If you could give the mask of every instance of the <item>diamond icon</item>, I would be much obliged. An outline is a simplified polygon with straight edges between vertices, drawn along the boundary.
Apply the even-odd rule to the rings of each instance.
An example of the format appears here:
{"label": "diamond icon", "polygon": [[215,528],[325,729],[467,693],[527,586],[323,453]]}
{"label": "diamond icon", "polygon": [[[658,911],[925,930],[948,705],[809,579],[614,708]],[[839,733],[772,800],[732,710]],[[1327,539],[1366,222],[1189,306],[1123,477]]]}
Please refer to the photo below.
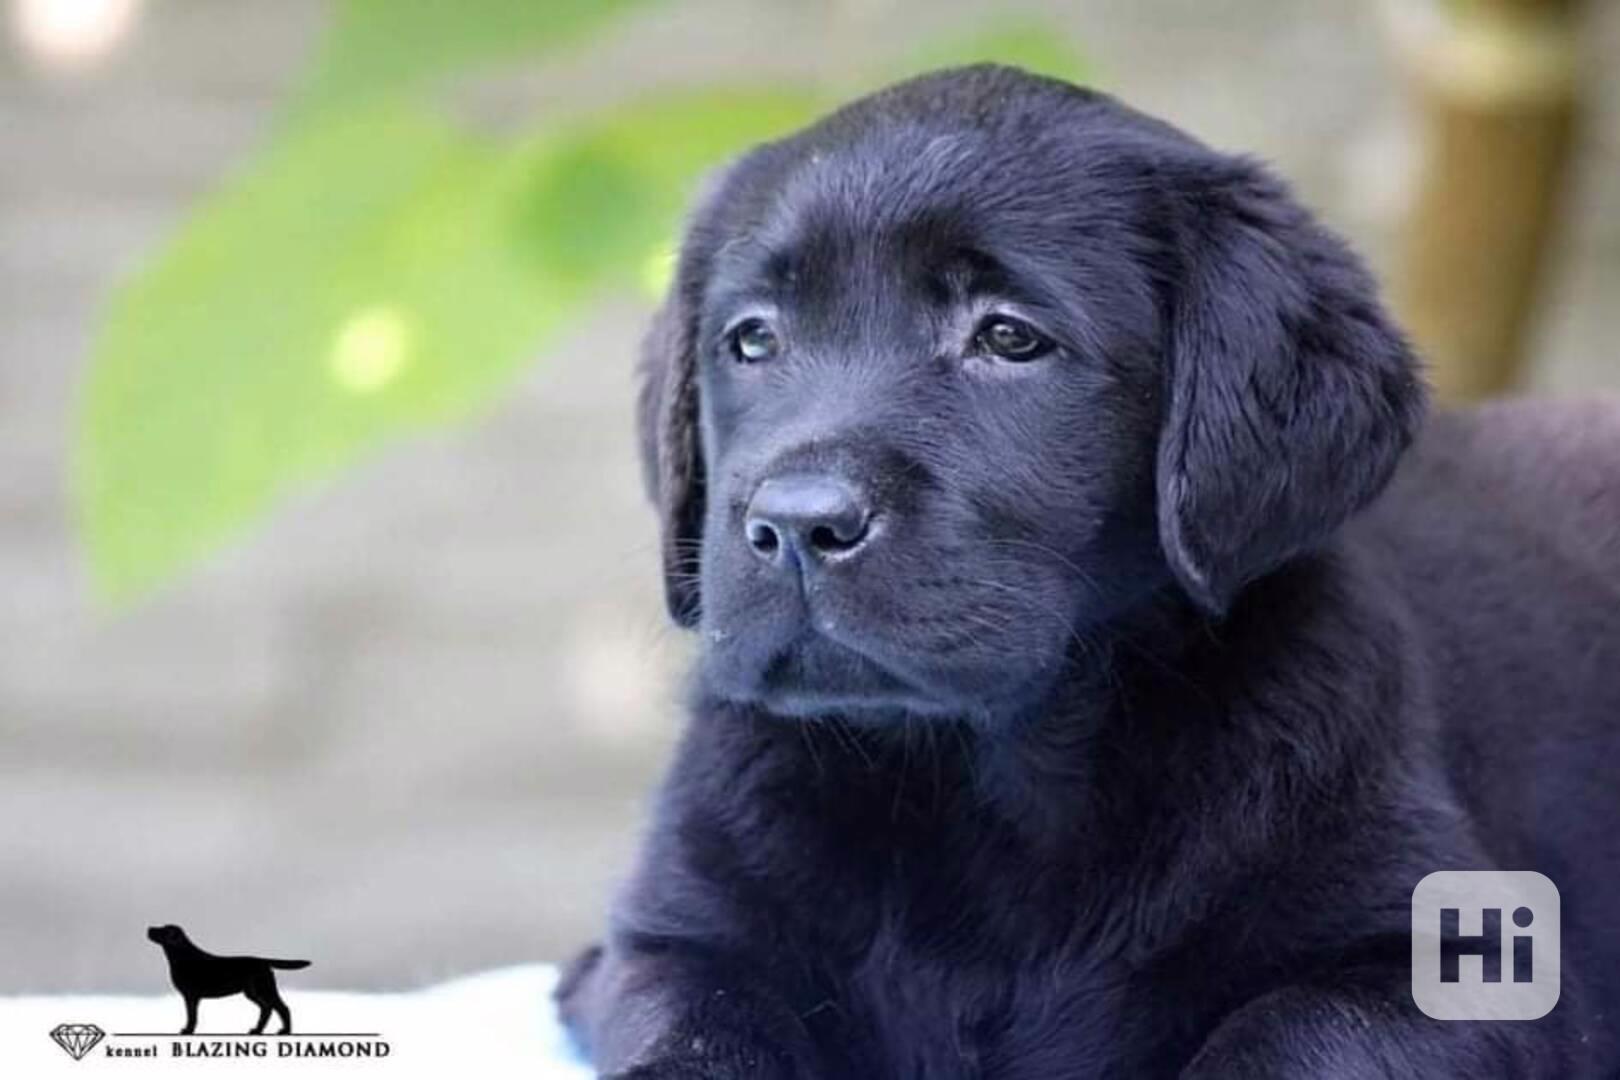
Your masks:
{"label": "diamond icon", "polygon": [[94,1024],[82,1023],[62,1023],[50,1032],[53,1040],[76,1060],[80,1060],[94,1048],[105,1036],[105,1032]]}

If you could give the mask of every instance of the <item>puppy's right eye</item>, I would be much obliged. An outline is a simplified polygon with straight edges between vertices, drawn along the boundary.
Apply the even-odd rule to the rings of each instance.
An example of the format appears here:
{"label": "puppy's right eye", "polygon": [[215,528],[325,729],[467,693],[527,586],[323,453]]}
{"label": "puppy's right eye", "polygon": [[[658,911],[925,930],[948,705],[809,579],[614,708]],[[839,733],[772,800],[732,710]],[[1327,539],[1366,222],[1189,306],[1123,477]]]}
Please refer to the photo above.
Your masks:
{"label": "puppy's right eye", "polygon": [[982,324],[975,336],[975,344],[984,355],[1015,363],[1022,363],[1038,359],[1053,350],[1053,344],[1025,321],[1006,315],[993,315]]}
{"label": "puppy's right eye", "polygon": [[764,319],[751,318],[743,321],[730,333],[730,346],[736,361],[743,363],[758,363],[773,359],[780,352],[780,341],[776,333]]}

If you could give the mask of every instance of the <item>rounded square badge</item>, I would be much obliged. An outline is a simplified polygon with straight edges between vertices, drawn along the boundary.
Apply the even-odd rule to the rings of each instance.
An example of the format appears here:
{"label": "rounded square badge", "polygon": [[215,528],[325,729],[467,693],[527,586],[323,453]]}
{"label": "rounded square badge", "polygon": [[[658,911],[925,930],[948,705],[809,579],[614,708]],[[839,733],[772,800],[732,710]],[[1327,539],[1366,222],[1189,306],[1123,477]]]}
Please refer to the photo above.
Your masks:
{"label": "rounded square badge", "polygon": [[1551,880],[1536,871],[1439,871],[1425,876],[1412,892],[1411,979],[1413,1000],[1426,1015],[1439,1020],[1535,1020],[1549,1013],[1559,1000],[1561,979],[1560,894]]}

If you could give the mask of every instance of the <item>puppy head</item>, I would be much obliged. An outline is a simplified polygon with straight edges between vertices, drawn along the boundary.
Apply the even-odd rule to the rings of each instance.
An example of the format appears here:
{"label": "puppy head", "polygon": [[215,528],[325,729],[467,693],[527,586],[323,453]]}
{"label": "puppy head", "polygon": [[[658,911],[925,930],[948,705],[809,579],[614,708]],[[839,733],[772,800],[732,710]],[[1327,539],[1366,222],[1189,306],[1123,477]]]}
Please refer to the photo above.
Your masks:
{"label": "puppy head", "polygon": [[150,926],[147,931],[147,936],[149,940],[160,945],[177,944],[186,940],[183,930],[173,923],[160,926]]}
{"label": "puppy head", "polygon": [[859,101],[789,139],[758,148],[728,168],[698,201],[672,287],[647,340],[639,413],[649,486],[663,518],[666,593],[674,619],[703,631],[702,679],[711,693],[789,714],[998,716],[1038,696],[1126,611],[1172,588],[1218,618],[1248,582],[1323,541],[1383,486],[1423,407],[1412,358],[1356,259],[1253,162],[1224,156],[1103,96],[1004,68],[982,67],[929,75]]}

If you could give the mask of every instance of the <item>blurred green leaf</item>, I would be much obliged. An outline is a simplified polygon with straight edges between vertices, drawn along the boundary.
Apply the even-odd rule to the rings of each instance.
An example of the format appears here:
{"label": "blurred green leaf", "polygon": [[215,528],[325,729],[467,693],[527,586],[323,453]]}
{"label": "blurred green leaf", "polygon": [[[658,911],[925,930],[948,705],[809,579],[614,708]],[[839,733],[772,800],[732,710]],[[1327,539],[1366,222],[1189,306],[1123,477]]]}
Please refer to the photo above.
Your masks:
{"label": "blurred green leaf", "polygon": [[243,180],[196,214],[157,262],[117,294],[95,352],[82,413],[76,480],[84,534],[97,584],[113,599],[129,597],[205,551],[290,485],[332,469],[387,434],[460,415],[483,399],[576,302],[564,283],[549,280],[511,242],[504,215],[519,182],[510,156],[419,116],[391,107],[343,114],[307,129],[266,156]]}
{"label": "blurred green leaf", "polygon": [[436,80],[488,64],[552,50],[577,41],[628,10],[644,5],[648,0],[336,0],[331,28],[302,92],[296,98],[293,111],[298,118],[389,94],[418,89]]}

